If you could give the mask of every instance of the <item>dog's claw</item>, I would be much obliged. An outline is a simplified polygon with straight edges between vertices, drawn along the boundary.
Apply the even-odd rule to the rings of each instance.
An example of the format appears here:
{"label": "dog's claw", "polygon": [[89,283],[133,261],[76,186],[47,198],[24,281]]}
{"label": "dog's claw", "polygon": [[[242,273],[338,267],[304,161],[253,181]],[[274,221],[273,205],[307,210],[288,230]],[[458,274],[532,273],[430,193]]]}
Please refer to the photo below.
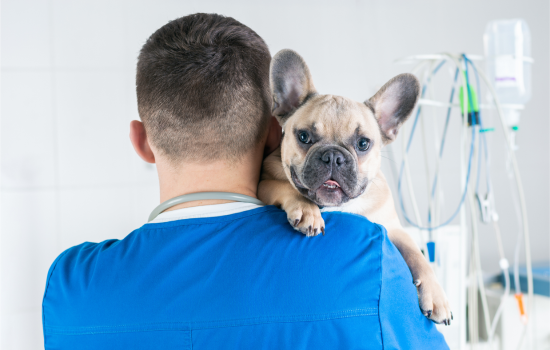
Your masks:
{"label": "dog's claw", "polygon": [[325,231],[324,227],[321,227],[321,231],[323,236],[325,235]]}
{"label": "dog's claw", "polygon": [[452,311],[451,314],[451,320],[454,320]]}
{"label": "dog's claw", "polygon": [[291,225],[295,229],[308,237],[312,237],[318,235],[321,227],[324,227],[324,221],[322,217],[318,206],[305,200],[298,200],[300,201],[290,202],[281,207],[286,211],[288,220]]}
{"label": "dog's claw", "polygon": [[413,284],[417,287],[419,305],[423,315],[433,322],[437,324],[449,326],[451,324],[452,314],[445,294],[434,275],[426,275],[424,276],[417,276],[417,278],[413,278]]}

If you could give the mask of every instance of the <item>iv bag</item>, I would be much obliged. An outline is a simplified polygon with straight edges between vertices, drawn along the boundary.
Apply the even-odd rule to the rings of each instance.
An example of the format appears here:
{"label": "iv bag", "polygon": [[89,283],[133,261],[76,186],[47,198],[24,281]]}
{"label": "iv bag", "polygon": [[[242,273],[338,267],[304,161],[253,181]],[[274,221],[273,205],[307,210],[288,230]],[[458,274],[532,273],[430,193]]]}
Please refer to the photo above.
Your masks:
{"label": "iv bag", "polygon": [[[529,28],[523,19],[511,19],[509,20],[496,20],[488,23],[484,37],[486,64],[486,72],[495,90],[501,104],[515,104],[524,105],[531,97],[531,65],[533,61],[531,57],[531,40]],[[512,126],[519,124],[519,109],[504,108],[508,124]]]}

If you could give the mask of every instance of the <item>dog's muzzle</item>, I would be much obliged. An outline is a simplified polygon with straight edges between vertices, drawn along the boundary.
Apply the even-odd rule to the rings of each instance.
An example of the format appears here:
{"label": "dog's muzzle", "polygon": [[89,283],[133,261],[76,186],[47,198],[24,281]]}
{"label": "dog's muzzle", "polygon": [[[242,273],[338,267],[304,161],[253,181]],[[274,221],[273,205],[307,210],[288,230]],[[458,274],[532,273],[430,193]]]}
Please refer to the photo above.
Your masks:
{"label": "dog's muzzle", "polygon": [[366,187],[366,183],[360,184],[356,159],[348,150],[340,146],[334,145],[321,145],[310,149],[302,168],[298,169],[290,166],[292,181],[301,194],[305,196],[317,204],[323,206],[337,206],[346,202],[362,194]]}

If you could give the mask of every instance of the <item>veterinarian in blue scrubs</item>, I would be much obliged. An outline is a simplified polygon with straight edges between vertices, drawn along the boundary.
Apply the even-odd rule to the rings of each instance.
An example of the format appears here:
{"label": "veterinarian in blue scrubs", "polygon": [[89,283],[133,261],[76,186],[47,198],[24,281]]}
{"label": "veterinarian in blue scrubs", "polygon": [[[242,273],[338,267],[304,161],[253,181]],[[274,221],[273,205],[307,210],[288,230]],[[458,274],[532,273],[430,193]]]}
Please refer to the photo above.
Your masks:
{"label": "veterinarian in blue scrubs", "polygon": [[[308,238],[293,230],[284,212],[276,207],[221,199],[201,199],[171,207],[121,240],[110,240],[99,243],[85,243],[67,250],[56,259],[49,270],[43,304],[43,324],[46,349],[383,349],[448,348],[441,334],[421,313],[411,275],[400,254],[388,239],[384,228],[356,215],[332,212],[323,214],[327,235]],[[131,139],[137,153],[146,161],[157,163],[162,201],[186,194],[215,191],[236,193],[255,198],[263,155],[278,146],[281,130],[270,115],[271,105],[268,78],[270,56],[266,45],[255,32],[233,19],[215,15],[197,14],[175,20],[162,27],[149,38],[140,54],[137,72],[138,107],[143,123],[135,120],[131,125]]]}

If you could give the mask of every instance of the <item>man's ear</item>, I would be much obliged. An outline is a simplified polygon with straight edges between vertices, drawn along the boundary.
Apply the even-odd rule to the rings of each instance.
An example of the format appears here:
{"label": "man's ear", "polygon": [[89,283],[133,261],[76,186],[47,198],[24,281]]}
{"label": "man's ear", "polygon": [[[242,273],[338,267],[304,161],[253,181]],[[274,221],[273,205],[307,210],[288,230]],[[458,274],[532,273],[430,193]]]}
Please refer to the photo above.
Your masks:
{"label": "man's ear", "polygon": [[420,85],[418,80],[414,75],[406,73],[407,74],[401,74],[393,78],[389,81],[372,97],[364,103],[373,110],[376,118],[381,129],[385,144],[391,143],[396,138],[399,128],[408,118],[412,112],[420,94]]}
{"label": "man's ear", "polygon": [[150,146],[146,133],[144,125],[141,121],[133,120],[130,125],[130,139],[136,153],[146,162],[151,163],[155,163],[155,157],[153,152]]}
{"label": "man's ear", "polygon": [[287,119],[310,95],[317,93],[316,92],[310,73],[309,69],[301,56],[294,51],[285,49],[278,52],[273,58],[271,62],[270,73],[270,82],[273,100],[272,113],[277,119],[282,126]]}

